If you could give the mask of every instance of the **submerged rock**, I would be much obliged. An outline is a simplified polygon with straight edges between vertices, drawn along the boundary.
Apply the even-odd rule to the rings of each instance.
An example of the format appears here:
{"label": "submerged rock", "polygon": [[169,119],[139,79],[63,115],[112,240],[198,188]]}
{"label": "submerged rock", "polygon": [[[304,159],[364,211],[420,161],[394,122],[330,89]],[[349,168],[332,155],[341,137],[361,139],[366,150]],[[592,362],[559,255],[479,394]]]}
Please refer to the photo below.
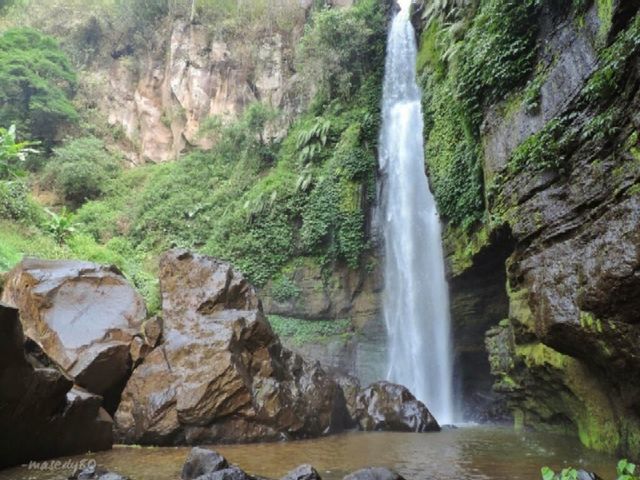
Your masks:
{"label": "submerged rock", "polygon": [[321,477],[317,471],[310,464],[304,464],[299,466],[285,475],[281,480],[321,480]]}
{"label": "submerged rock", "polygon": [[229,465],[228,461],[221,455],[214,451],[198,447],[194,447],[190,452],[183,467],[181,475],[181,480],[258,480],[258,477],[254,477],[247,474],[238,467],[234,465]]}
{"label": "submerged rock", "polygon": [[228,462],[223,456],[214,451],[197,447],[192,448],[182,469],[181,476],[181,480],[192,480],[202,475],[220,470],[228,467]]}
{"label": "submerged rock", "polygon": [[440,431],[440,427],[425,405],[416,399],[412,393],[404,386],[382,381],[371,385],[358,394],[356,405],[356,416],[361,428],[366,431],[392,431],[415,432]]}
{"label": "submerged rock", "polygon": [[125,477],[113,472],[111,472],[101,467],[95,465],[86,468],[68,477],[68,480],[129,480],[128,477]]}
{"label": "submerged rock", "polygon": [[395,472],[386,468],[365,468],[367,469],[362,469],[345,476],[343,480],[404,480],[404,478]]}
{"label": "submerged rock", "polygon": [[117,270],[86,262],[25,259],[7,275],[1,301],[20,309],[20,318],[26,334],[40,344],[47,355],[57,362],[78,384],[91,392],[105,397],[105,405],[114,412],[123,385],[130,373],[131,365],[130,352],[133,339],[146,315],[143,299]]}
{"label": "submerged rock", "polygon": [[228,264],[206,256],[193,254],[183,250],[172,250],[163,256],[160,263],[160,281],[163,301],[164,343],[151,352],[134,372],[125,389],[115,418],[117,435],[122,442],[165,444],[221,442],[241,442],[315,436],[342,429],[348,418],[342,390],[319,365],[310,365],[300,357],[284,349],[265,318],[254,288]]}
{"label": "submerged rock", "polygon": [[101,407],[102,398],[73,386],[73,381],[31,341],[28,345],[30,352],[25,349],[25,339],[17,310],[0,304],[0,432],[0,468],[35,460],[109,449],[112,444],[112,420]]}
{"label": "submerged rock", "polygon": [[592,472],[588,472],[584,470],[578,470],[576,480],[603,480],[598,475]]}

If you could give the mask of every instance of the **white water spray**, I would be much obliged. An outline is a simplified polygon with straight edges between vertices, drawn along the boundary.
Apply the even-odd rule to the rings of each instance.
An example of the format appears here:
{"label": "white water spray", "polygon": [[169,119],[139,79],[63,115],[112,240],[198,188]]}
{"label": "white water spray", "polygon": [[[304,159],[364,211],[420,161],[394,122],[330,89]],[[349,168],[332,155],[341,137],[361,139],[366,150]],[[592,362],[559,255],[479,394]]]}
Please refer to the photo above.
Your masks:
{"label": "white water spray", "polygon": [[448,291],[445,277],[440,222],[424,169],[423,121],[421,107],[421,94],[416,82],[416,40],[409,16],[411,0],[399,0],[401,9],[394,18],[388,35],[382,112],[383,116],[380,140],[380,166],[382,173],[381,198],[381,223],[385,244],[385,288],[383,300],[383,313],[388,335],[388,380],[406,386],[425,403],[440,423],[445,424],[454,422],[452,355]]}

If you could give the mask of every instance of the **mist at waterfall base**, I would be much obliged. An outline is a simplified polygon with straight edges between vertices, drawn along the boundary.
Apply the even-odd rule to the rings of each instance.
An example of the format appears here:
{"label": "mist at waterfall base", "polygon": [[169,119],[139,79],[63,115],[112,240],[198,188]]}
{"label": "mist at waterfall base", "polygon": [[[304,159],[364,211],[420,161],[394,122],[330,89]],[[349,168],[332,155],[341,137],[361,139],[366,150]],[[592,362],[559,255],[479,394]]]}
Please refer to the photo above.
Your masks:
{"label": "mist at waterfall base", "polygon": [[423,125],[420,90],[416,82],[416,40],[409,16],[411,0],[400,0],[401,9],[392,21],[388,36],[382,110],[382,125],[380,137],[381,201],[379,224],[383,234],[385,247],[383,314],[388,340],[388,380],[407,386],[419,400],[423,401],[441,424],[453,423],[456,419],[453,395],[453,361],[451,341],[448,290],[445,277],[440,222],[424,169]]}

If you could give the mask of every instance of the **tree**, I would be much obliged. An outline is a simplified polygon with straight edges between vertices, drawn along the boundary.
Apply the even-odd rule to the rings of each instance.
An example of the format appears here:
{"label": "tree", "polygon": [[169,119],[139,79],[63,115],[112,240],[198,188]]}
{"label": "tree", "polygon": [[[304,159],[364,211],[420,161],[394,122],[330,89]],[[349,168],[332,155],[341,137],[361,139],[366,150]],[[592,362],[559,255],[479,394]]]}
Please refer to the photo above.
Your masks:
{"label": "tree", "polygon": [[41,141],[48,148],[54,143],[59,127],[76,121],[78,116],[71,100],[76,88],[76,75],[68,59],[54,39],[29,28],[10,29],[0,36],[0,124],[17,125],[18,135]]}

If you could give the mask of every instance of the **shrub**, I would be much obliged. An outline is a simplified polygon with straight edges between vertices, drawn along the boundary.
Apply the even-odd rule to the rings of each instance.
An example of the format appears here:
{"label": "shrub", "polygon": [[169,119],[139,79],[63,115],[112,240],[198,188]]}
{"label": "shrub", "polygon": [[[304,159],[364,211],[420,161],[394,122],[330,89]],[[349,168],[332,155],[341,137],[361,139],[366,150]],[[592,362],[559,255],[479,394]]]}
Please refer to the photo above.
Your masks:
{"label": "shrub", "polygon": [[42,218],[41,208],[30,198],[28,186],[22,180],[15,180],[13,181],[0,181],[0,219],[13,220],[36,224],[40,222]]}
{"label": "shrub", "polygon": [[118,174],[120,164],[119,160],[105,150],[103,142],[93,137],[86,137],[73,140],[61,147],[54,149],[53,159],[46,165],[44,178],[46,183],[54,187],[64,199],[73,205],[77,206],[88,200],[97,198],[104,193],[107,182]]}

